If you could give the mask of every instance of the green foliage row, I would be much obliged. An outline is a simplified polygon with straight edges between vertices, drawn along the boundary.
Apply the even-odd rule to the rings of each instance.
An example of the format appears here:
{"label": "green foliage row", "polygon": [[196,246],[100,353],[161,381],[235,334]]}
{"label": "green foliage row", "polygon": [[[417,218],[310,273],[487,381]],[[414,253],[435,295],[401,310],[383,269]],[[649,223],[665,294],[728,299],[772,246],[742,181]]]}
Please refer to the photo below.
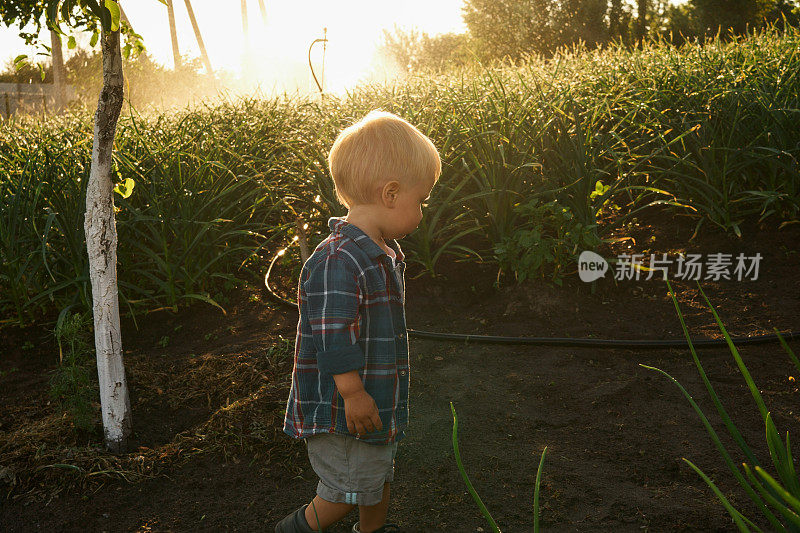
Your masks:
{"label": "green foliage row", "polygon": [[[291,243],[298,215],[309,224],[310,245],[327,235],[327,217],[345,214],[336,199],[325,159],[338,131],[379,107],[404,117],[432,138],[442,155],[443,174],[432,195],[420,227],[403,242],[409,261],[420,264],[422,272],[435,276],[441,259],[492,261],[521,279],[541,276],[559,280],[580,248],[600,244],[607,233],[650,205],[663,204],[696,216],[698,230],[704,222],[740,234],[742,221],[750,215],[778,223],[796,220],[800,212],[800,130],[795,127],[800,107],[800,29],[770,27],[749,38],[673,47],[655,39],[634,52],[619,46],[604,50],[564,49],[550,61],[460,67],[444,73],[413,76],[392,85],[361,86],[341,98],[284,98],[221,103],[167,115],[141,114],[126,106],[119,122],[113,161],[119,182],[134,182],[130,197],[116,196],[121,301],[128,310],[176,305],[198,299],[214,304],[212,297],[224,284],[261,276],[261,256]],[[88,308],[89,288],[83,236],[84,193],[90,165],[93,124],[89,114],[55,117],[44,123],[21,119],[0,127],[0,320],[26,322],[79,302]]]}

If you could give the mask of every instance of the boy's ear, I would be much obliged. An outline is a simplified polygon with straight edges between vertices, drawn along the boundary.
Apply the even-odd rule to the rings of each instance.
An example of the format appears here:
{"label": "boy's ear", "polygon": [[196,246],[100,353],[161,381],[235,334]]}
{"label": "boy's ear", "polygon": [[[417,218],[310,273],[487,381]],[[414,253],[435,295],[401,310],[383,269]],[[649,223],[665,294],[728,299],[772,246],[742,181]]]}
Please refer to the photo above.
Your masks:
{"label": "boy's ear", "polygon": [[382,200],[392,203],[396,200],[400,189],[400,185],[399,182],[392,180],[386,184],[383,188],[382,194],[381,196]]}

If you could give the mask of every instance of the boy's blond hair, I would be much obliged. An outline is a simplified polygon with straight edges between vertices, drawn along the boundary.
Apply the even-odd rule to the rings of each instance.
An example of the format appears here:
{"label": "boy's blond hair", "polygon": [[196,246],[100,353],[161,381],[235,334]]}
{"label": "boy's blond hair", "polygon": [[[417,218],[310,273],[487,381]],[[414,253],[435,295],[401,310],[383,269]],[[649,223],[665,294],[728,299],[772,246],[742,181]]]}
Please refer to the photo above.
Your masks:
{"label": "boy's blond hair", "polygon": [[349,209],[355,204],[368,204],[378,202],[378,188],[391,180],[396,180],[404,186],[412,188],[421,182],[432,179],[437,181],[441,173],[441,159],[432,141],[407,121],[391,113],[376,108],[359,121],[340,132],[329,153],[328,162],[338,200]]}

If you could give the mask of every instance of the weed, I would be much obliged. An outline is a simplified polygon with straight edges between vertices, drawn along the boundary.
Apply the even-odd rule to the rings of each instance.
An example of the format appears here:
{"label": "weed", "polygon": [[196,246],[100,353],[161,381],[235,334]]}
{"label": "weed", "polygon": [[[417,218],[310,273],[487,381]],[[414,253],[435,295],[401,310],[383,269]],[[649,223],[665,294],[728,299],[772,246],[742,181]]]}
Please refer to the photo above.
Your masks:
{"label": "weed", "polygon": [[514,207],[526,221],[511,235],[494,247],[499,264],[515,274],[517,281],[521,282],[528,278],[549,276],[554,283],[561,285],[565,267],[576,261],[577,252],[585,250],[594,250],[601,242],[597,234],[597,224],[585,225],[574,217],[570,209],[553,200],[546,203],[541,203],[537,197]]}
{"label": "weed", "polygon": [[97,413],[95,405],[99,396],[92,357],[93,352],[91,342],[92,336],[91,315],[79,313],[71,314],[62,314],[54,332],[59,346],[59,366],[51,376],[49,395],[60,410],[70,416],[75,427],[88,432],[94,428]]}
{"label": "weed", "polygon": [[0,378],[5,377],[5,376],[13,373],[18,371],[20,370],[16,367],[13,367],[6,371],[2,370],[0,370]]}

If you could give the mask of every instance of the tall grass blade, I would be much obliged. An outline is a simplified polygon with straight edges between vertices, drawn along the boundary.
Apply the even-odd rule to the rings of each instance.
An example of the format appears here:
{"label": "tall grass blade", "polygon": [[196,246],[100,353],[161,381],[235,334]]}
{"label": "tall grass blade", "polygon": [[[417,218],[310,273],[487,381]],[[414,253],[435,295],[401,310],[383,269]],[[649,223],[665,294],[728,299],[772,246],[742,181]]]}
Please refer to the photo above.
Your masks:
{"label": "tall grass blade", "polygon": [[792,360],[799,373],[800,371],[800,361],[778,330],[778,329],[774,327],[774,330],[780,342],[784,349]]}
{"label": "tall grass blade", "polygon": [[744,440],[722,405],[701,364],[694,347],[674,292],[668,279],[666,281],[667,285],[683,331],[697,368],[713,402],[727,429],[747,458],[749,462],[756,465],[760,464]]}
{"label": "tall grass blade", "polygon": [[457,429],[458,421],[455,409],[451,401],[450,404],[453,417],[452,441],[456,462],[460,473],[467,487],[469,492],[489,524],[493,532],[500,533],[500,530],[486,507],[472,485],[461,461],[458,445],[457,436]]}
{"label": "tall grass blade", "polygon": [[540,482],[541,474],[544,462],[547,446],[543,450],[539,465],[537,470],[537,474],[535,483],[534,502],[533,506],[534,508],[534,533],[539,533],[539,521],[540,517],[539,504],[539,498]]}
{"label": "tall grass blade", "polygon": [[697,282],[698,288],[713,314],[716,322],[723,334],[740,371],[744,377],[764,421],[767,421],[768,412],[760,393],[744,363],[737,349],[733,343],[727,331],[717,313],[714,307],[708,299],[699,282]]}

